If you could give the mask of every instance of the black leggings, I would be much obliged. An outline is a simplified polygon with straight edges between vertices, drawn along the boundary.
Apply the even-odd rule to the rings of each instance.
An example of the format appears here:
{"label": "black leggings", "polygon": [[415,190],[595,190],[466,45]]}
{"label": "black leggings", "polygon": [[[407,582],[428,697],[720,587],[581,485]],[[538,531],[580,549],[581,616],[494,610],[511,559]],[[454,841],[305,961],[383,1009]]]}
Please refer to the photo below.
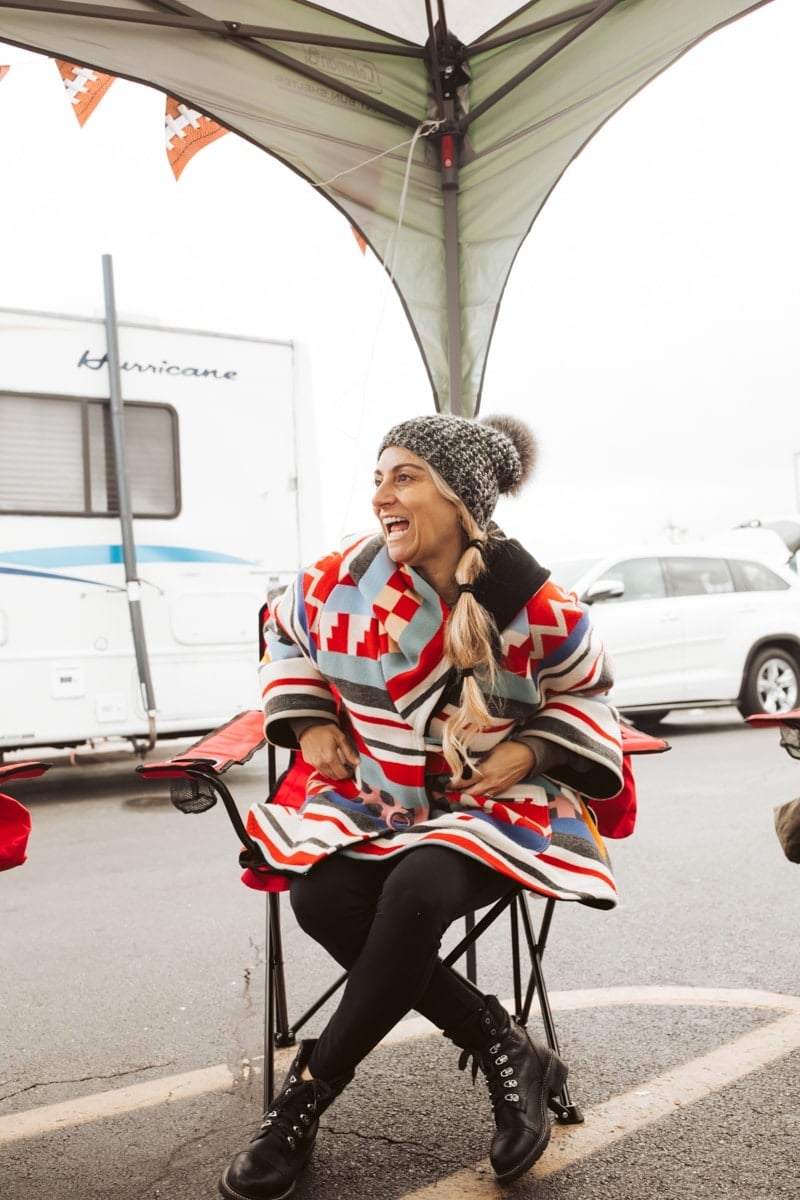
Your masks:
{"label": "black leggings", "polygon": [[452,921],[505,895],[514,884],[490,868],[447,847],[420,846],[389,861],[377,862],[335,854],[316,865],[308,874],[292,879],[291,902],[300,926],[350,972],[340,1003],[318,1040],[308,1066],[315,1077],[329,1081],[352,1070],[412,1008],[444,1030],[483,1006],[483,997],[456,972],[443,966],[438,954],[443,934]]}

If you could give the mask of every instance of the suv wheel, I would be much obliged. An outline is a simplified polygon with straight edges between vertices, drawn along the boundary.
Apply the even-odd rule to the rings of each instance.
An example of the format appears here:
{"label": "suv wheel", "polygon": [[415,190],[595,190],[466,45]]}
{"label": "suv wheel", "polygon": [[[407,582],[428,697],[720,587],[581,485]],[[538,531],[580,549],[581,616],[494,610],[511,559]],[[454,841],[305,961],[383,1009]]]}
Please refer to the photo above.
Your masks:
{"label": "suv wheel", "polygon": [[796,661],[789,653],[777,648],[762,650],[754,656],[747,672],[738,708],[744,717],[759,713],[770,714],[780,714],[796,708],[800,694],[800,670]]}
{"label": "suv wheel", "polygon": [[633,712],[627,716],[631,724],[638,728],[645,729],[657,726],[669,715],[670,709],[664,709],[642,710]]}

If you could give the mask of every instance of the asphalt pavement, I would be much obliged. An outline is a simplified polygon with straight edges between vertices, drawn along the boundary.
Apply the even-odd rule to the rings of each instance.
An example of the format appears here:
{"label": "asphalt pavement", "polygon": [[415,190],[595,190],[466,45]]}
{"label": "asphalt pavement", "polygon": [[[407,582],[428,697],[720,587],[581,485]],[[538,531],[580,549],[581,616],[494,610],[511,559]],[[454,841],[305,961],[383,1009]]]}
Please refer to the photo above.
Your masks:
{"label": "asphalt pavement", "polygon": [[[611,845],[622,901],[611,914],[559,904],[544,962],[560,1040],[584,1123],[556,1128],[541,1163],[510,1189],[496,1186],[486,1158],[492,1127],[486,1089],[456,1069],[457,1053],[438,1033],[413,1016],[362,1064],[356,1079],[324,1117],[314,1160],[295,1190],[296,1199],[442,1200],[512,1195],[532,1200],[630,1200],[653,1194],[661,1200],[769,1200],[797,1196],[800,1155],[800,868],[784,859],[772,827],[772,807],[800,793],[800,766],[780,749],[776,730],[751,729],[727,709],[670,717],[663,727],[671,752],[636,761],[641,814],[634,837]],[[5,788],[31,808],[33,825],[27,864],[0,876],[2,959],[0,1046],[0,1196],[5,1200],[199,1200],[214,1197],[220,1171],[259,1123],[262,1105],[264,904],[238,881],[237,840],[222,809],[187,817],[172,808],[164,785],[144,784],[128,756],[70,764],[63,756],[45,777]],[[286,910],[284,933],[291,1008],[300,1012],[332,972],[325,956],[300,933]],[[513,994],[506,929],[502,923],[480,946],[481,986],[505,998]],[[261,756],[227,776],[243,809],[263,794],[265,765]],[[150,756],[162,758],[178,748],[165,743]],[[325,1009],[307,1030],[312,1036],[324,1021]]]}

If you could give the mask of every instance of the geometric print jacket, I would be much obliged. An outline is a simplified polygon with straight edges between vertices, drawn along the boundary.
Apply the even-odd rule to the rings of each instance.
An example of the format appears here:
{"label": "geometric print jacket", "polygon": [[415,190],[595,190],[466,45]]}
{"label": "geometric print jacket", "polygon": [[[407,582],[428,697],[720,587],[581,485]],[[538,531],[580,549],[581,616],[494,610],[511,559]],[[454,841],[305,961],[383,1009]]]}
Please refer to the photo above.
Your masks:
{"label": "geometric print jacket", "polygon": [[[489,692],[482,681],[490,720],[470,745],[477,758],[508,737],[542,739],[555,746],[558,765],[520,781],[504,794],[491,798],[446,791],[447,769],[441,754],[443,728],[453,710],[460,678],[444,652],[445,602],[416,570],[391,560],[380,535],[368,536],[304,569],[274,604],[265,632],[265,652],[259,671],[268,741],[280,746],[296,748],[290,722],[297,717],[337,720],[353,741],[361,758],[356,780],[333,782],[313,771],[308,779],[306,816],[277,819],[262,805],[268,854],[282,870],[312,865],[317,841],[375,855],[406,849],[414,831],[489,862],[528,887],[609,907],[616,892],[605,852],[584,800],[597,810],[623,786],[621,737],[615,712],[604,698],[613,681],[609,662],[584,605],[556,584],[517,542],[496,537],[477,594],[497,623],[496,669]],[[367,831],[363,801],[380,819]],[[588,871],[602,876],[595,882],[577,879]],[[554,839],[553,826],[568,832]],[[313,838],[307,837],[309,822],[315,822]]]}

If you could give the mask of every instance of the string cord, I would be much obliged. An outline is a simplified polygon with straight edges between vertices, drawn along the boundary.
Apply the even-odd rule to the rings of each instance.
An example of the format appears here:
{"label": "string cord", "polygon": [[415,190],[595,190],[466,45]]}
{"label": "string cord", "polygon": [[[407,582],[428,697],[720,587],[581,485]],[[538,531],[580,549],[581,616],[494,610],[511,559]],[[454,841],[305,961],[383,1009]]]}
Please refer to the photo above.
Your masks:
{"label": "string cord", "polygon": [[[383,264],[386,270],[385,286],[373,329],[367,361],[359,376],[343,389],[333,402],[333,409],[340,408],[347,396],[359,391],[356,420],[337,422],[340,433],[352,442],[357,440],[359,430],[364,427],[367,398],[367,383],[373,368],[379,335],[394,279],[400,244],[415,149],[421,138],[430,136],[441,127],[443,121],[426,119],[417,126],[411,138],[338,173],[329,179],[313,185],[319,189],[333,184],[336,180],[407,146],[406,162],[399,200],[397,221],[393,232],[389,239]],[[354,473],[350,473],[350,482],[347,501],[342,520],[345,521],[352,504],[357,482]],[[340,528],[340,536],[344,536],[346,531],[343,524]]]}

